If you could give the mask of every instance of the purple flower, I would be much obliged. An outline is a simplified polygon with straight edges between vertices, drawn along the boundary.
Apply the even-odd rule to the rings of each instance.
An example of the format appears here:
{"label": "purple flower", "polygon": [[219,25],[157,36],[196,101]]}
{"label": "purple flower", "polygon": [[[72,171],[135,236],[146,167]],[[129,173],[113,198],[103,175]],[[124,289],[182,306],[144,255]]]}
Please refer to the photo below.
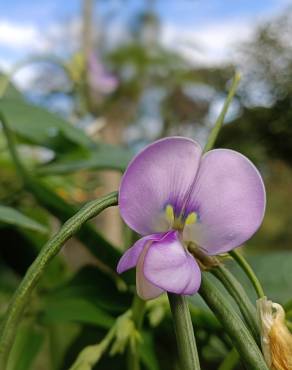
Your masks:
{"label": "purple flower", "polygon": [[89,78],[90,84],[93,90],[99,93],[107,95],[115,91],[118,85],[118,79],[113,75],[108,72],[105,67],[101,62],[99,58],[91,52],[88,59],[88,64]]}
{"label": "purple flower", "polygon": [[125,252],[118,264],[117,271],[120,273],[136,266],[136,281],[138,294],[144,299],[152,299],[166,291],[180,294],[191,295],[198,291],[201,279],[201,273],[197,262],[185,247],[184,241],[192,241],[208,255],[214,255],[226,252],[240,245],[252,236],[262,223],[266,204],[264,184],[258,171],[248,159],[236,151],[225,149],[216,149],[203,154],[200,145],[191,139],[180,137],[170,137],[155,142],[144,149],[130,163],[121,181],[119,197],[119,206],[122,217],[129,227],[144,236]]}

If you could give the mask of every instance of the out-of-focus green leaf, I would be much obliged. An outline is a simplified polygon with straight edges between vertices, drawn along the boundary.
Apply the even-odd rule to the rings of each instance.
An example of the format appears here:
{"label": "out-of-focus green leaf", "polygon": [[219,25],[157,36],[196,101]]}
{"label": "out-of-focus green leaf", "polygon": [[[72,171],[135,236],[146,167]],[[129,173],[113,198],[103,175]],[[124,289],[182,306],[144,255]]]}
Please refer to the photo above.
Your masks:
{"label": "out-of-focus green leaf", "polygon": [[42,108],[28,103],[20,99],[6,98],[0,99],[0,109],[7,121],[11,130],[21,137],[32,143],[49,147],[54,147],[56,141],[64,138],[76,144],[86,147],[92,145],[91,140],[87,137],[83,131],[75,127],[57,115]]}
{"label": "out-of-focus green leaf", "polygon": [[49,298],[52,301],[58,301],[64,299],[78,299],[88,301],[106,311],[115,314],[123,312],[127,310],[131,303],[132,295],[128,293],[119,291],[116,283],[113,278],[94,267],[90,267],[88,266],[79,271],[72,279],[65,284],[54,290],[54,292],[50,293]]}
{"label": "out-of-focus green leaf", "polygon": [[[265,293],[268,297],[270,299],[281,304],[286,303],[292,296],[291,288],[292,274],[292,252],[281,251],[277,252],[268,252],[257,255],[251,255],[246,257],[253,268],[263,287]],[[226,264],[238,278],[247,292],[255,303],[256,298],[254,290],[249,281],[243,273],[233,261],[231,261]]]}
{"label": "out-of-focus green leaf", "polygon": [[45,301],[45,304],[43,316],[43,322],[47,323],[70,322],[77,322],[90,324],[98,326],[104,328],[108,329],[112,326],[114,322],[114,318],[113,318],[103,310],[88,300],[80,298],[61,298],[61,297],[57,300],[51,300]]}
{"label": "out-of-focus green leaf", "polygon": [[115,146],[103,143],[99,143],[92,151],[76,151],[65,156],[61,156],[55,161],[40,168],[39,173],[43,175],[62,174],[74,172],[80,170],[93,170],[110,169],[124,171],[133,155],[131,151],[125,148]]}
{"label": "out-of-focus green leaf", "polygon": [[22,95],[20,91],[14,86],[14,84],[9,81],[8,82],[9,78],[6,74],[0,73],[0,98],[1,98],[4,96],[9,98],[22,99]]}
{"label": "out-of-focus green leaf", "polygon": [[19,283],[19,275],[15,274],[13,270],[1,261],[0,266],[0,322],[6,311],[11,297],[17,287]]}
{"label": "out-of-focus green leaf", "polygon": [[34,220],[24,215],[15,209],[10,207],[0,205],[0,222],[7,224],[9,224],[28,229],[42,233],[46,233],[48,231],[47,228],[42,225]]}
{"label": "out-of-focus green leaf", "polygon": [[[64,361],[64,358],[68,349],[80,334],[81,328],[80,324],[69,322],[71,323],[60,323],[48,326],[50,350],[50,357],[52,364],[52,369],[61,369]],[[66,335],[63,334],[66,333]]]}
{"label": "out-of-focus green leaf", "polygon": [[41,348],[44,338],[45,334],[43,330],[37,327],[31,322],[25,322],[19,327],[15,341],[10,354],[8,363],[7,370],[28,370],[32,369],[33,363],[37,355]]}
{"label": "out-of-focus green leaf", "polygon": [[142,335],[142,342],[140,347],[141,359],[143,363],[148,370],[159,370],[159,366],[155,351],[155,346],[154,342],[153,337],[150,332],[143,332]]}

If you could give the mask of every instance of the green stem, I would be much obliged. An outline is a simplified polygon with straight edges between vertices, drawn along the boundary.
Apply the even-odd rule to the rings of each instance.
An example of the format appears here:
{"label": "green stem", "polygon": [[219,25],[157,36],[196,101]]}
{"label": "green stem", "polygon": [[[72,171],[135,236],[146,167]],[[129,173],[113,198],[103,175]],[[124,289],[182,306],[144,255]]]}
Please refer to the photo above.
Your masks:
{"label": "green stem", "polygon": [[267,366],[260,350],[247,328],[245,326],[242,320],[231,304],[213,282],[208,273],[203,273],[201,285],[199,292],[202,297],[208,305],[222,325],[229,336],[247,368],[250,370],[268,370]]}
{"label": "green stem", "polygon": [[200,370],[200,364],[196,344],[190,313],[187,300],[185,296],[168,293],[169,302],[173,318],[175,331],[177,342],[179,359],[181,370]]}
{"label": "green stem", "polygon": [[236,73],[233,79],[232,84],[227,97],[224,103],[224,105],[221,112],[217,119],[213,128],[211,131],[204,149],[204,152],[206,152],[213,148],[214,145],[224,122],[225,117],[229,107],[233,99],[239,83],[240,81],[240,74]]}
{"label": "green stem", "polygon": [[226,270],[228,269],[222,265],[219,265],[211,270],[210,272],[217,277],[224,286],[229,293],[233,298],[237,304],[248,327],[257,343],[260,344],[260,332],[258,323],[256,318],[257,318],[256,310],[246,293],[242,286],[230,271]]}
{"label": "green stem", "polygon": [[2,124],[4,134],[6,138],[7,142],[8,149],[9,151],[17,171],[20,175],[23,182],[26,183],[27,181],[28,175],[19,158],[14,140],[14,138],[9,128],[9,126],[3,114],[0,111],[0,120]]}
{"label": "green stem", "polygon": [[234,347],[227,355],[222,363],[219,367],[218,370],[233,370],[239,361],[240,358],[238,353]]}
{"label": "green stem", "polygon": [[238,251],[234,250],[233,250],[229,252],[229,253],[242,269],[245,273],[251,282],[257,294],[258,298],[262,298],[266,296],[260,282],[259,281],[253,270],[247,261]]}
{"label": "green stem", "polygon": [[114,192],[101,198],[88,203],[76,214],[63,225],[59,232],[56,233],[54,237],[45,244],[38,256],[29,268],[15,293],[10,303],[5,317],[0,335],[0,368],[4,370],[6,366],[10,348],[14,339],[18,324],[25,308],[28,304],[31,293],[41,277],[46,267],[53,258],[61,249],[65,242],[69,239],[80,229],[83,224],[100,213],[106,208],[117,205],[118,199],[118,192]]}
{"label": "green stem", "polygon": [[[145,312],[146,308],[146,302],[143,300],[136,294],[134,297],[132,307],[132,319],[135,325],[135,330],[140,331],[142,326]],[[130,342],[128,349],[128,370],[140,370],[140,362],[139,345],[136,341],[134,347]]]}

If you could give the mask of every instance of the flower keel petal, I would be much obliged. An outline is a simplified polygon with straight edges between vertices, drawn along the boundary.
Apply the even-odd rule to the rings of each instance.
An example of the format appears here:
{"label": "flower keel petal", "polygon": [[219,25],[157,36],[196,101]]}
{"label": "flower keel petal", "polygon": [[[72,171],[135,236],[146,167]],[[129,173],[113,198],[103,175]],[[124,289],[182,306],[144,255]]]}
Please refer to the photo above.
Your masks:
{"label": "flower keel petal", "polygon": [[200,269],[194,258],[190,254],[182,245],[176,231],[170,231],[161,241],[153,242],[146,252],[144,260],[144,276],[149,282],[166,291],[178,294],[192,295],[198,291],[201,280],[201,274]]}

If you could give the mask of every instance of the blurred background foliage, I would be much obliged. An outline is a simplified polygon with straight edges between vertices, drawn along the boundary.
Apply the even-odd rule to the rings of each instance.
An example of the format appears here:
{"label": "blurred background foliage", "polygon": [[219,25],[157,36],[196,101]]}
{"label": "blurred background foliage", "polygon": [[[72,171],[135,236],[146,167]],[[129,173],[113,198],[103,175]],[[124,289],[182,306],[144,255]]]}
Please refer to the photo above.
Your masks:
{"label": "blurred background foliage", "polygon": [[[0,157],[1,169],[0,192],[0,318],[4,315],[9,299],[42,246],[66,219],[85,202],[117,188],[122,173],[134,153],[150,141],[169,135],[187,135],[204,143],[225,97],[235,69],[240,69],[243,79],[216,145],[241,151],[255,163],[263,175],[267,190],[267,211],[263,226],[244,250],[270,298],[284,305],[291,300],[292,261],[291,242],[292,199],[291,195],[292,175],[292,50],[291,37],[292,15],[289,7],[280,15],[260,24],[250,41],[237,45],[238,61],[213,65],[192,62],[179,53],[159,43],[160,20],[153,1],[149,1],[127,24],[127,37],[124,42],[111,46],[108,41],[110,31],[95,27],[94,8],[97,2],[84,0],[80,12],[81,28],[75,48],[60,38],[62,53],[54,53],[32,56],[19,63],[11,75],[3,70],[0,76],[0,114],[17,140],[17,148],[25,174],[13,163],[2,129],[0,133]],[[126,292],[124,284],[115,274],[115,264],[121,251],[129,246],[131,235],[119,218],[117,210],[109,210],[67,245],[48,268],[27,309],[10,356],[9,370],[44,369],[68,369],[84,346],[98,342],[113,325],[114,318],[124,313],[130,306],[133,294],[133,274],[125,275],[131,289]],[[167,302],[162,298],[149,304],[142,333],[142,360],[144,370],[178,369],[174,334]],[[192,318],[196,330],[202,369],[216,369],[232,348],[229,338],[198,296],[191,299]],[[126,353],[102,357],[95,369],[124,369]],[[34,78],[28,89],[20,90],[12,81],[18,70],[34,66]],[[255,300],[253,291],[239,270],[229,260],[228,265],[243,282],[250,295]],[[240,362],[233,368],[242,369]]]}

